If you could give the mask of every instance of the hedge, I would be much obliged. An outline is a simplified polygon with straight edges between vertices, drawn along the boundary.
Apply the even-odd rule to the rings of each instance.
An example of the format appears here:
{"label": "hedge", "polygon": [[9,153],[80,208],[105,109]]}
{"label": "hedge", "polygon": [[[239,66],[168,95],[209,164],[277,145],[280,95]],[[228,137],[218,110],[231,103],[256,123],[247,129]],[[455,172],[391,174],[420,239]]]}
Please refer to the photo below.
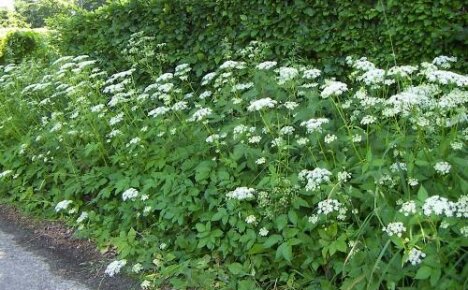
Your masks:
{"label": "hedge", "polygon": [[130,64],[120,55],[132,33],[143,31],[148,36],[155,37],[155,43],[167,43],[167,54],[171,61],[183,60],[197,65],[196,69],[199,74],[212,68],[222,60],[226,44],[232,44],[232,48],[244,47],[253,40],[260,40],[268,44],[270,49],[265,54],[266,58],[294,58],[306,59],[325,66],[326,70],[335,72],[347,55],[370,56],[381,66],[394,65],[393,51],[398,63],[412,63],[432,59],[435,55],[452,54],[462,59],[465,54],[467,16],[464,12],[463,1],[427,1],[423,0],[407,1],[366,1],[330,0],[314,1],[310,0],[282,1],[263,0],[243,1],[230,0],[222,1],[161,0],[139,1],[131,0],[124,3],[113,3],[93,12],[83,12],[75,17],[56,21],[57,28],[62,34],[62,48],[65,53],[87,53],[101,58],[111,67],[122,69]]}

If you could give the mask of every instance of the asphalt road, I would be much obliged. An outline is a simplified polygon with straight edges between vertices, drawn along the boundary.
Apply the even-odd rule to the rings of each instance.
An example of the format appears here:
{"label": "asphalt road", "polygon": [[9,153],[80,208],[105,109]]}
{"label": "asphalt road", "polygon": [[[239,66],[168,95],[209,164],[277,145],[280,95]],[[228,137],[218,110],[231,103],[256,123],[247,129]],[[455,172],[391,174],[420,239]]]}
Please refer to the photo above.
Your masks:
{"label": "asphalt road", "polygon": [[91,290],[76,281],[69,280],[52,272],[47,262],[46,258],[39,256],[17,244],[14,240],[13,236],[6,233],[0,230],[0,290]]}

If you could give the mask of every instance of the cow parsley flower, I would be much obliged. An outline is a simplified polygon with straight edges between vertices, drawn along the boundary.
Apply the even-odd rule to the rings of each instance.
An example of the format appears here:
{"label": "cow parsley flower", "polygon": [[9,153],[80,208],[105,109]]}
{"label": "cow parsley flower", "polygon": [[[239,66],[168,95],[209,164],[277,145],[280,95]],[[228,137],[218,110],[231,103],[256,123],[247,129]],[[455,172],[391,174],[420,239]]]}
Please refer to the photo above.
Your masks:
{"label": "cow parsley flower", "polygon": [[337,136],[333,134],[327,134],[324,139],[324,142],[328,144],[329,144],[337,140]]}
{"label": "cow parsley flower", "polygon": [[287,82],[292,80],[297,76],[299,72],[296,68],[288,67],[280,67],[278,70],[279,75],[278,78],[278,84],[281,85],[285,84]]}
{"label": "cow parsley flower", "polygon": [[317,69],[308,69],[303,72],[303,78],[309,80],[318,78],[321,74],[321,71]]}
{"label": "cow parsley flower", "polygon": [[82,212],[78,218],[76,222],[79,223],[81,223],[86,220],[89,216],[87,212]]}
{"label": "cow parsley flower", "polygon": [[331,181],[330,180],[331,172],[326,169],[320,168],[316,168],[313,170],[302,170],[299,174],[299,179],[306,181],[306,190],[309,191],[314,191],[318,189],[322,183]]}
{"label": "cow parsley flower", "polygon": [[220,70],[227,69],[241,69],[245,68],[245,64],[244,62],[240,62],[229,60],[225,62],[219,67]]}
{"label": "cow parsley flower", "polygon": [[318,203],[318,214],[322,214],[327,215],[333,213],[334,211],[339,212],[342,207],[342,205],[338,200],[334,199],[327,199]]}
{"label": "cow parsley flower", "polygon": [[425,200],[422,208],[423,210],[424,215],[428,216],[433,215],[433,214],[438,216],[442,215],[446,215],[448,217],[452,217],[456,211],[456,207],[455,203],[451,202],[447,199],[446,198],[436,195],[430,197]]}
{"label": "cow parsley flower", "polygon": [[122,200],[124,201],[128,200],[132,199],[131,200],[135,199],[138,195],[139,194],[138,190],[134,189],[135,188],[130,188],[126,190],[122,193]]}
{"label": "cow parsley flower", "polygon": [[433,64],[440,67],[445,69],[449,69],[451,67],[451,63],[453,63],[457,62],[457,57],[453,57],[443,56],[443,55],[441,56],[435,57],[432,62],[432,64]]}
{"label": "cow parsley flower", "polygon": [[267,229],[264,227],[259,230],[259,235],[263,237],[267,236],[269,232],[268,229]]}
{"label": "cow parsley flower", "polygon": [[264,157],[260,157],[262,158],[258,158],[255,162],[257,165],[261,165],[266,163],[266,158]]}
{"label": "cow parsley flower", "polygon": [[385,228],[384,226],[383,231],[387,233],[390,236],[397,235],[395,236],[401,237],[404,232],[406,232],[406,228],[402,222],[391,222],[393,223],[389,223]]}
{"label": "cow parsley flower", "polygon": [[439,162],[434,165],[434,170],[435,168],[436,172],[442,175],[445,175],[449,173],[451,169],[451,165],[447,162],[444,161],[440,162]]}
{"label": "cow parsley flower", "polygon": [[327,98],[331,96],[339,96],[348,91],[348,88],[346,84],[341,82],[327,80],[322,88],[321,97],[323,98]]}
{"label": "cow parsley flower", "polygon": [[71,200],[64,200],[60,202],[55,206],[55,211],[58,212],[63,211],[61,210],[66,210],[73,201]]}
{"label": "cow parsley flower", "polygon": [[297,107],[299,106],[299,104],[295,102],[291,101],[288,101],[284,103],[283,106],[287,109],[292,111],[293,110]]}
{"label": "cow parsley flower", "polygon": [[125,113],[119,113],[119,114],[113,117],[109,120],[109,125],[111,126],[115,125],[119,123],[123,120],[124,114]]}
{"label": "cow parsley flower", "polygon": [[144,289],[149,289],[151,286],[151,282],[147,280],[144,280],[140,285],[141,288]]}
{"label": "cow parsley flower", "polygon": [[315,119],[311,119],[307,121],[302,122],[301,125],[301,126],[306,127],[308,133],[321,132],[322,132],[322,125],[329,123],[329,119],[325,118],[319,118]]}
{"label": "cow parsley flower", "polygon": [[257,100],[256,100],[250,102],[250,106],[246,109],[251,112],[254,111],[259,111],[268,108],[273,108],[276,106],[277,102],[278,101],[272,100],[272,99],[268,97],[269,98],[264,98]]}
{"label": "cow parsley flower", "polygon": [[285,126],[281,128],[279,132],[280,135],[291,135],[293,134],[295,130],[294,127],[290,126]]}
{"label": "cow parsley flower", "polygon": [[308,218],[308,222],[312,224],[316,224],[319,220],[319,216],[317,215],[313,215]]}
{"label": "cow parsley flower", "polygon": [[426,256],[426,254],[419,250],[415,248],[412,248],[409,253],[408,256],[408,262],[410,262],[413,266],[421,263],[423,258],[427,257]]}
{"label": "cow parsley flower", "polygon": [[342,172],[338,172],[337,177],[338,181],[341,183],[345,183],[349,180],[351,179],[351,173],[350,173],[346,171],[340,171]]}
{"label": "cow parsley flower", "polygon": [[248,224],[255,224],[256,222],[257,221],[255,216],[254,215],[250,215],[246,217],[245,222]]}
{"label": "cow parsley flower", "polygon": [[201,95],[200,93],[199,99],[205,99],[211,96],[212,96],[212,92],[208,90],[206,91],[204,91]]}
{"label": "cow parsley flower", "polygon": [[211,72],[211,73],[206,74],[202,79],[201,85],[204,86],[210,83],[217,75],[215,72]]}
{"label": "cow parsley flower", "polygon": [[250,82],[248,83],[235,84],[232,88],[231,92],[235,92],[242,91],[252,88],[254,85],[254,83]]}
{"label": "cow parsley flower", "polygon": [[126,265],[127,261],[124,259],[122,260],[120,260],[114,261],[108,265],[105,271],[105,273],[111,277],[112,277],[120,272],[121,268],[122,268]]}
{"label": "cow parsley flower", "polygon": [[0,173],[0,178],[2,178],[12,174],[14,172],[11,170],[6,170]]}
{"label": "cow parsley flower", "polygon": [[277,62],[275,61],[265,61],[267,62],[263,62],[257,65],[256,68],[260,70],[269,70],[273,68],[277,65]]}
{"label": "cow parsley flower", "polygon": [[361,125],[369,125],[375,123],[377,119],[375,116],[367,115],[363,117],[360,122]]}
{"label": "cow parsley flower", "polygon": [[239,187],[234,190],[226,194],[229,199],[233,199],[242,200],[249,199],[253,198],[255,193],[256,193],[255,189],[246,187]]}
{"label": "cow parsley flower", "polygon": [[413,201],[407,201],[402,204],[400,209],[399,212],[403,213],[403,215],[407,216],[411,215],[416,214],[417,210],[416,209],[416,203]]}
{"label": "cow parsley flower", "polygon": [[390,166],[390,170],[394,173],[401,171],[407,171],[407,167],[406,163],[400,162],[396,162],[394,163]]}
{"label": "cow parsley flower", "polygon": [[212,114],[214,112],[209,108],[199,108],[188,120],[189,122],[200,121],[204,120],[206,118]]}

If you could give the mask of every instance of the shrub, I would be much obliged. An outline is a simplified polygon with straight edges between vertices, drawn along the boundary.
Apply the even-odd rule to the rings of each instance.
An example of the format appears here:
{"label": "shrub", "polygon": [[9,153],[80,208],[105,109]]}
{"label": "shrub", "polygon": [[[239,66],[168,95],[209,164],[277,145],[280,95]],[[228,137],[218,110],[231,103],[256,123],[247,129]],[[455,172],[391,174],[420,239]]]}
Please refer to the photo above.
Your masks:
{"label": "shrub", "polygon": [[0,63],[19,62],[25,58],[34,56],[38,58],[46,58],[48,54],[52,54],[53,50],[49,47],[47,47],[47,36],[48,32],[44,30],[13,29],[8,31],[4,37],[0,39]]}
{"label": "shrub", "polygon": [[[249,1],[247,7],[244,1],[178,0],[162,0],[142,1],[132,0],[112,3],[92,13],[80,13],[74,17],[61,19],[56,26],[63,36],[63,49],[66,54],[84,53],[96,56],[111,69],[123,69],[133,65],[120,55],[132,34],[136,32],[142,32],[159,44],[166,43],[165,51],[170,59],[163,69],[167,69],[170,62],[179,61],[191,63],[199,75],[217,66],[226,56],[248,45],[251,41],[260,40],[268,45],[267,59],[297,58],[320,64],[327,72],[344,73],[340,68],[346,55],[373,55],[377,63],[384,67],[394,66],[394,55],[397,63],[411,63],[431,59],[437,55],[450,53],[461,58],[465,56],[466,36],[466,15],[464,11],[464,1],[346,1],[303,1]],[[467,67],[462,60],[458,65]]]}
{"label": "shrub", "polygon": [[12,201],[20,201],[29,209],[62,216],[75,225],[80,233],[94,237],[103,247],[116,246],[121,259],[111,264],[106,272],[113,276],[122,268],[139,273],[148,285],[168,284],[177,289],[192,287],[204,289],[369,289],[385,288],[426,289],[461,289],[467,282],[466,251],[468,230],[467,226],[466,111],[468,77],[448,71],[455,58],[439,57],[430,63],[381,69],[366,59],[346,59],[354,71],[349,77],[338,80],[311,66],[283,65],[275,62],[227,61],[196,82],[191,65],[179,64],[172,72],[155,75],[153,83],[138,88],[133,82],[134,68],[108,76],[88,56],[60,58],[47,68],[28,63],[3,67],[0,77],[0,141],[1,195]]}

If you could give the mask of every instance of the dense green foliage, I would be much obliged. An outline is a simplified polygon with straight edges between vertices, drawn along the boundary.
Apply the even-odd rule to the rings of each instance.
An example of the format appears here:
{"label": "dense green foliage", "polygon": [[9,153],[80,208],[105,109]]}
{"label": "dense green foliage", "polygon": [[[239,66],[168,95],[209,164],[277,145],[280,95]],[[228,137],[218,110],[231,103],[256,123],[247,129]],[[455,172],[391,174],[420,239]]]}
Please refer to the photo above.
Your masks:
{"label": "dense green foliage", "polygon": [[60,14],[65,15],[69,17],[76,12],[75,6],[73,1],[67,0],[15,0],[15,11],[24,18],[29,25],[33,28],[45,27],[46,19]]}
{"label": "dense green foliage", "polygon": [[4,36],[0,36],[0,63],[17,63],[27,57],[37,57],[44,60],[53,55],[53,50],[47,45],[48,41],[49,33],[45,30],[17,29],[10,29]]}
{"label": "dense green foliage", "polygon": [[5,9],[1,9],[0,7],[0,28],[4,28],[15,27],[24,28],[29,27],[24,18],[19,14],[14,11],[12,11]]}
{"label": "dense green foliage", "polygon": [[[178,290],[192,287],[200,289],[464,289],[467,285],[468,190],[466,113],[468,77],[446,71],[456,59],[442,57],[416,67],[404,66],[381,70],[365,59],[347,61],[355,70],[343,83],[331,80],[316,68],[291,65],[274,70],[276,63],[238,62],[228,61],[198,82],[190,66],[180,65],[171,73],[152,75],[154,82],[142,88],[133,82],[134,69],[108,76],[87,56],[61,58],[49,66],[31,62],[3,67],[0,72],[0,196],[21,203],[30,210],[59,215],[68,220],[84,235],[91,236],[103,247],[116,247],[121,260],[109,265],[107,272],[112,276],[123,266],[142,276],[148,288],[168,283]],[[148,40],[134,37],[132,46]]]}
{"label": "dense green foliage", "polygon": [[303,0],[280,1],[268,0],[242,1],[182,0],[155,0],[143,1],[132,0],[121,2],[117,1],[92,13],[83,13],[59,22],[57,28],[61,31],[63,40],[62,47],[66,54],[79,54],[84,53],[99,57],[107,66],[122,69],[133,65],[120,55],[132,33],[142,32],[147,36],[155,38],[155,43],[166,43],[164,50],[168,56],[168,64],[174,61],[184,61],[195,65],[195,69],[199,74],[212,68],[232,52],[247,45],[254,40],[260,40],[269,46],[268,59],[304,58],[324,66],[326,71],[338,70],[347,55],[372,55],[381,66],[394,65],[393,52],[398,63],[410,63],[433,59],[435,55],[446,54],[454,55],[463,59],[467,43],[466,32],[467,15],[464,10],[464,1],[458,0],[428,1],[424,0],[406,1],[396,1],[392,0],[376,1],[323,0],[319,1]]}

